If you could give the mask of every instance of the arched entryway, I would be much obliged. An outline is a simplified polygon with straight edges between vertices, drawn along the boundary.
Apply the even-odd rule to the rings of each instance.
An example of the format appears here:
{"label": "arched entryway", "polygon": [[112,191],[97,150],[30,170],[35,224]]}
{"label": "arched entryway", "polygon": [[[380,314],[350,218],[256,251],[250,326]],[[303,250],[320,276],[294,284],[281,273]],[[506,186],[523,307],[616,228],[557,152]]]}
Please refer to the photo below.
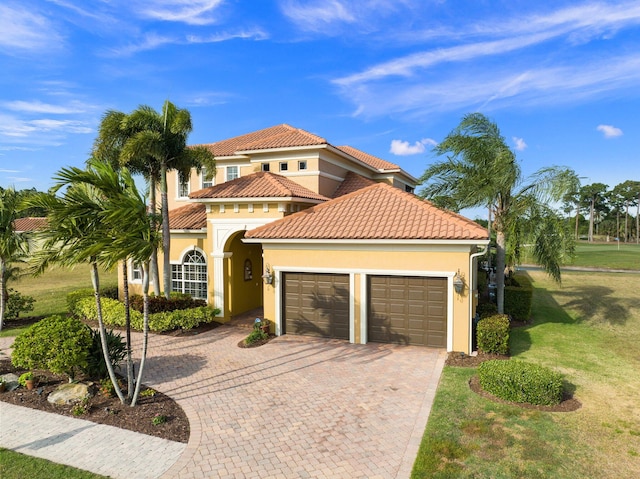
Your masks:
{"label": "arched entryway", "polygon": [[226,282],[225,289],[225,305],[227,309],[225,317],[232,317],[262,306],[263,302],[263,295],[262,274],[263,269],[262,254],[262,247],[258,244],[247,244],[242,242],[245,231],[239,231],[230,236],[225,246],[224,251],[229,253],[226,258],[225,273]]}

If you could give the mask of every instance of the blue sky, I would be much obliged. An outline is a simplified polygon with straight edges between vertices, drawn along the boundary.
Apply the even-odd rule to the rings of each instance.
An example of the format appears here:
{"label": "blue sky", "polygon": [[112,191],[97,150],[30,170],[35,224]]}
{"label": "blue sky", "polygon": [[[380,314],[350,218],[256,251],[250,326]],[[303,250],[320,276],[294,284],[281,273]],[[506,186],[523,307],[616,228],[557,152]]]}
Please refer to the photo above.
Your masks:
{"label": "blue sky", "polygon": [[458,124],[464,114],[479,111],[496,121],[519,159],[525,176],[543,166],[562,165],[573,167],[585,183],[602,182],[612,187],[628,179],[640,180],[640,1],[408,0],[2,0],[0,12],[0,185],[45,190],[52,185],[51,176],[63,166],[82,166],[88,156],[102,114],[109,109],[129,112],[144,103],[160,110],[165,98],[191,111],[194,125],[191,144],[211,142],[285,122],[319,135],[335,145],[347,144],[395,163],[417,177],[435,158],[430,149]]}

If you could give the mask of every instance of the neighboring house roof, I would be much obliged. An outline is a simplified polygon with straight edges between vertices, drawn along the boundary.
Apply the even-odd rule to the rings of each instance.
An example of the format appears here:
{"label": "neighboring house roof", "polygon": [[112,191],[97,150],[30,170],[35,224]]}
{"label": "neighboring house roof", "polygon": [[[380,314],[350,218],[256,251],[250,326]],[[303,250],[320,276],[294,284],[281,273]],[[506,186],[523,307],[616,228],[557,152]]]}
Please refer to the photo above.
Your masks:
{"label": "neighboring house roof", "polygon": [[265,198],[297,198],[321,201],[325,201],[329,199],[304,187],[290,179],[274,173],[268,172],[258,172],[246,176],[240,177],[230,181],[194,192],[189,195],[189,198],[194,199]]}
{"label": "neighboring house roof", "polygon": [[366,187],[376,183],[375,181],[369,179],[357,174],[353,172],[348,172],[345,178],[335,191],[332,197],[335,198],[345,195]]}
{"label": "neighboring house roof", "polygon": [[170,229],[177,230],[189,230],[206,229],[206,207],[204,204],[197,203],[191,204],[169,211],[169,223]]}
{"label": "neighboring house roof", "polygon": [[[206,147],[217,157],[234,156],[252,151],[282,148],[291,148],[309,146],[330,146],[326,139],[301,129],[296,128],[286,124],[282,124],[221,141],[200,145]],[[374,169],[382,171],[389,170],[400,170],[399,166],[349,146],[339,146],[334,148],[353,157]]]}
{"label": "neighboring house roof", "polygon": [[488,239],[488,231],[476,223],[455,213],[439,209],[429,202],[384,183],[375,184],[297,213],[247,232],[244,238],[267,239],[301,239],[380,240],[384,239],[399,240],[484,240]]}
{"label": "neighboring house roof", "polygon": [[374,156],[357,149],[350,146],[345,145],[336,147],[338,149],[378,170],[398,170],[401,168],[397,165]]}
{"label": "neighboring house roof", "polygon": [[24,218],[19,218],[14,221],[14,228],[16,232],[29,232],[39,230],[44,228],[48,225],[46,217],[26,217]]}

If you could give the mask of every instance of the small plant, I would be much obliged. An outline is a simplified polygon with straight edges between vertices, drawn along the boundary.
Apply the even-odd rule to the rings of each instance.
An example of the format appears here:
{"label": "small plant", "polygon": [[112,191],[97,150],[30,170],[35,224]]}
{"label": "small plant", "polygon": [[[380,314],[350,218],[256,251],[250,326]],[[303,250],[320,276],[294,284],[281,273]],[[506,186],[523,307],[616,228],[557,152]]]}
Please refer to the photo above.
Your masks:
{"label": "small plant", "polygon": [[151,388],[148,388],[140,392],[140,396],[143,397],[154,397],[156,393],[156,391],[155,390]]}
{"label": "small plant", "polygon": [[269,335],[260,329],[254,329],[247,337],[244,341],[246,345],[251,345],[259,341],[267,340]]}
{"label": "small plant", "polygon": [[100,382],[100,386],[99,390],[100,394],[106,397],[113,397],[115,393],[115,390],[113,384],[109,378],[105,378],[107,379],[101,379]]}
{"label": "small plant", "polygon": [[80,416],[88,413],[90,409],[91,406],[90,406],[88,398],[84,398],[81,402],[76,404],[73,406],[71,411],[74,416]]}
{"label": "small plant", "polygon": [[167,416],[160,414],[156,414],[152,419],[152,423],[154,426],[158,426],[167,422]]}
{"label": "small plant", "polygon": [[[85,371],[89,377],[97,379],[108,378],[108,371],[104,356],[102,349],[100,334],[98,330],[94,330],[87,326],[91,336],[92,342],[87,359],[87,364]],[[111,330],[106,330],[106,340],[112,367],[116,370],[119,365],[126,357],[126,344],[121,335]]]}
{"label": "small plant", "polygon": [[510,323],[509,318],[505,315],[498,314],[479,320],[477,328],[477,339],[478,349],[482,352],[486,353],[506,355],[509,354],[509,343]]}
{"label": "small plant", "polygon": [[26,387],[26,382],[30,380],[34,380],[34,374],[31,372],[26,372],[21,375],[20,376],[18,380],[19,385]]}
{"label": "small plant", "polygon": [[30,296],[25,296],[9,287],[8,294],[7,309],[5,313],[5,319],[18,319],[21,313],[25,313],[33,311],[35,299]]}

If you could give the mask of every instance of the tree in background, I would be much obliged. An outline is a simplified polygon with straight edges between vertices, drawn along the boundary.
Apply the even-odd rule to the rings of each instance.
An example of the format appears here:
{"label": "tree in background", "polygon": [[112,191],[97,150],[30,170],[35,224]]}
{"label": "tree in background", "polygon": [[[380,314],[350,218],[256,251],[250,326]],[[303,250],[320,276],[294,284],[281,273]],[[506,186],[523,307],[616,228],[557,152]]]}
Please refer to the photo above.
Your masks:
{"label": "tree in background", "polygon": [[433,150],[439,155],[446,155],[447,159],[432,164],[419,179],[426,185],[420,193],[427,198],[448,196],[460,209],[488,205],[493,213],[493,229],[496,235],[496,279],[498,311],[504,312],[504,285],[508,238],[511,238],[511,249],[516,253],[521,241],[531,238],[535,245],[533,253],[535,258],[545,271],[559,282],[560,278],[559,260],[562,256],[562,248],[570,244],[569,239],[561,236],[565,230],[552,230],[559,218],[546,204],[550,201],[560,201],[568,192],[576,189],[579,181],[575,173],[567,168],[545,168],[538,171],[525,183],[513,152],[509,149],[496,124],[480,113],[465,115],[460,124]]}
{"label": "tree in background", "polygon": [[[617,204],[622,203],[625,209],[624,240],[626,243],[630,238],[628,222],[629,216],[629,208],[635,205],[640,207],[640,181],[628,180],[615,186],[611,192],[613,197],[615,197]],[[636,242],[637,240],[638,232],[636,226]]]}
{"label": "tree in background", "polygon": [[596,213],[604,204],[606,197],[605,196],[608,186],[602,183],[594,183],[592,184],[582,186],[579,191],[581,204],[588,205],[589,211],[589,220],[588,241],[593,243],[594,227]]}

